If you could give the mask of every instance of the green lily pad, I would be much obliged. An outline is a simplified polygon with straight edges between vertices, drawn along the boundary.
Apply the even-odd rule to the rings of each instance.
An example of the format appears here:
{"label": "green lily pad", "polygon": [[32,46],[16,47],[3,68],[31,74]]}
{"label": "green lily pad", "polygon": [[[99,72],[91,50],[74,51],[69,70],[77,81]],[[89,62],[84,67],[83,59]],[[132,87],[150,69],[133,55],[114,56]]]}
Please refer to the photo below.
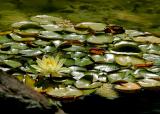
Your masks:
{"label": "green lily pad", "polygon": [[109,63],[107,64],[95,65],[94,69],[106,72],[111,72],[116,71],[120,69],[119,65],[115,64],[111,64]]}
{"label": "green lily pad", "polygon": [[26,37],[24,38],[20,36],[13,33],[11,33],[10,36],[11,36],[13,40],[18,41],[34,41],[36,39],[33,37]]}
{"label": "green lily pad", "polygon": [[37,16],[32,16],[31,19],[32,21],[42,24],[49,24],[63,21],[63,19],[58,17],[56,17],[45,15],[35,15]]}
{"label": "green lily pad", "polygon": [[133,74],[132,75],[128,69],[125,73],[125,71],[121,72],[121,71],[117,73],[114,73],[110,74],[107,76],[110,83],[118,83],[131,82],[135,82],[135,78]]}
{"label": "green lily pad", "polygon": [[158,75],[148,71],[144,69],[137,69],[134,73],[136,78],[146,78],[155,79],[159,79],[160,81],[160,76]]}
{"label": "green lily pad", "polygon": [[133,42],[123,41],[121,41],[119,42],[113,45],[115,46],[111,49],[118,52],[126,52],[139,53],[142,51],[139,49],[137,44]]}
{"label": "green lily pad", "polygon": [[51,52],[55,52],[56,50],[56,48],[52,46],[47,46],[43,49],[40,50],[46,53]]}
{"label": "green lily pad", "polygon": [[88,44],[89,43],[96,44],[101,44],[112,43],[113,41],[113,37],[112,36],[100,35],[96,36],[92,35],[93,36],[89,36],[87,39]]}
{"label": "green lily pad", "polygon": [[105,57],[101,55],[92,55],[91,58],[95,61],[93,62],[100,63],[105,63],[106,61],[105,62]]}
{"label": "green lily pad", "polygon": [[85,35],[78,35],[74,33],[70,34],[68,34],[63,36],[64,38],[64,40],[78,40],[85,41],[86,37]]}
{"label": "green lily pad", "polygon": [[83,67],[76,66],[72,66],[68,68],[72,69],[70,70],[73,71],[84,71],[82,72],[87,71],[87,69]]}
{"label": "green lily pad", "polygon": [[0,36],[0,43],[6,43],[14,41],[6,36]]}
{"label": "green lily pad", "polygon": [[146,79],[148,78],[140,80],[139,79],[138,84],[139,84],[144,88],[149,89],[153,89],[160,88],[160,81],[159,81],[152,79]]}
{"label": "green lily pad", "polygon": [[67,67],[75,65],[75,60],[73,59],[66,59],[65,63],[63,64],[66,65]]}
{"label": "green lily pad", "polygon": [[42,40],[37,40],[33,42],[36,43],[34,44],[41,46],[45,46],[50,45],[50,42],[49,42]]}
{"label": "green lily pad", "polygon": [[42,50],[41,52],[39,49],[29,49],[25,50],[21,50],[18,52],[24,56],[36,56],[42,54]]}
{"label": "green lily pad", "polygon": [[6,51],[4,51],[0,50],[1,55],[2,54],[5,54],[14,55],[19,53],[19,50],[17,49],[11,48],[10,50]]}
{"label": "green lily pad", "polygon": [[160,38],[155,36],[141,36],[137,37],[134,38],[132,39],[136,42],[145,43],[151,43],[160,44]]}
{"label": "green lily pad", "polygon": [[127,82],[129,83],[124,83],[115,85],[114,88],[119,91],[124,92],[131,93],[136,92],[140,90],[141,90],[141,86],[139,84],[131,82]]}
{"label": "green lily pad", "polygon": [[87,22],[84,22],[80,23],[74,26],[77,28],[82,29],[91,29],[97,31],[103,31],[105,29],[106,25],[107,24],[101,23]]}
{"label": "green lily pad", "polygon": [[20,21],[22,22],[17,22],[12,24],[11,26],[14,28],[34,28],[39,27],[38,23],[30,21]]}
{"label": "green lily pad", "polygon": [[145,64],[145,60],[144,59],[132,56],[119,55],[118,54],[115,58],[116,63],[123,66],[126,66],[140,64]]}
{"label": "green lily pad", "polygon": [[4,63],[9,66],[13,68],[16,68],[22,66],[22,64],[20,62],[12,60],[4,60]]}
{"label": "green lily pad", "polygon": [[72,51],[77,52],[77,51],[81,52],[85,52],[86,51],[85,47],[72,45],[72,46],[68,48],[65,48],[62,50],[67,51]]}
{"label": "green lily pad", "polygon": [[74,71],[70,73],[72,74],[70,75],[72,75],[74,79],[78,80],[85,76],[84,72],[78,71]]}
{"label": "green lily pad", "polygon": [[67,86],[69,87],[65,87],[53,88],[48,88],[46,93],[51,96],[54,97],[64,99],[69,99],[73,98],[73,99],[77,97],[79,97],[83,95],[83,92],[71,86]]}
{"label": "green lily pad", "polygon": [[59,34],[55,32],[51,31],[41,31],[38,36],[41,38],[48,39],[56,39],[54,40],[58,39],[62,39],[62,36]]}
{"label": "green lily pad", "polygon": [[77,80],[75,84],[76,87],[80,89],[91,89],[96,88],[101,86],[103,84],[100,82],[93,82],[93,83],[87,80],[81,79],[79,80]]}
{"label": "green lily pad", "polygon": [[112,99],[110,100],[118,98],[119,96],[117,92],[113,89],[113,85],[109,84],[110,83],[106,83],[104,84],[99,88],[96,90],[96,94],[97,94],[107,99]]}
{"label": "green lily pad", "polygon": [[41,27],[45,29],[47,31],[62,31],[64,29],[59,26],[54,24],[47,24],[45,25],[41,25]]}
{"label": "green lily pad", "polygon": [[84,66],[93,64],[93,63],[90,59],[89,57],[87,57],[80,59],[81,58],[76,58],[75,61],[75,65],[83,67]]}

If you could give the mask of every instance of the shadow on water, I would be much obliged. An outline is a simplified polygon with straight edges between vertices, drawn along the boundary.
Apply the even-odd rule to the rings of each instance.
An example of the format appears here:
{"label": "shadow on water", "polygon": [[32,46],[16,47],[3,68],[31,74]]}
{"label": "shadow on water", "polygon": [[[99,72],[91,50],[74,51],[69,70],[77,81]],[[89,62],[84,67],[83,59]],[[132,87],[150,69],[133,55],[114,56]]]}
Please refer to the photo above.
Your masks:
{"label": "shadow on water", "polygon": [[160,114],[160,98],[159,100],[160,93],[158,92],[141,92],[143,93],[135,94],[127,94],[123,95],[119,98],[114,100],[108,100],[99,96],[94,95],[92,96],[85,97],[84,100],[79,100],[75,102],[63,102],[63,109],[66,113],[71,114]]}

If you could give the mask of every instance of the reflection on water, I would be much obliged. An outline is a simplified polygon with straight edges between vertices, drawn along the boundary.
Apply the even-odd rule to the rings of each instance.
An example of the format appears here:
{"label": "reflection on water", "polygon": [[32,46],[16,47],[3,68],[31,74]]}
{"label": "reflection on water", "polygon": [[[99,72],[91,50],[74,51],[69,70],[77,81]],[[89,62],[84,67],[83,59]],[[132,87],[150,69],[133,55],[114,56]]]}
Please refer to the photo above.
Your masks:
{"label": "reflection on water", "polygon": [[55,16],[61,16],[65,18],[69,18],[71,20],[75,22],[86,21],[91,21],[102,22],[119,24],[125,27],[125,28],[142,30],[143,31],[149,31],[160,35],[159,31],[160,29],[160,9],[159,4],[160,6],[160,0],[124,0],[112,0],[1,0],[0,9],[0,29],[3,30],[9,27],[10,24],[16,21],[25,20],[28,16],[40,14],[47,14]]}

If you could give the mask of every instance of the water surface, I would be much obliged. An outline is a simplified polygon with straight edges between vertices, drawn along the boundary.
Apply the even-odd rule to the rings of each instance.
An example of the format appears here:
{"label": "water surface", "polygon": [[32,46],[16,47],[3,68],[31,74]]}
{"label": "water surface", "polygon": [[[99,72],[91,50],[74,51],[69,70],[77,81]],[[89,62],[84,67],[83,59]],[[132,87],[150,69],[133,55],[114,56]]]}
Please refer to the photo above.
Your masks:
{"label": "water surface", "polygon": [[11,23],[18,21],[25,20],[27,20],[29,16],[41,14],[46,14],[54,16],[58,16],[72,20],[73,22],[90,21],[101,22],[118,24],[126,28],[127,29],[135,29],[145,31],[147,31],[160,35],[160,9],[159,4],[160,6],[160,0],[107,0],[1,0],[0,7],[0,30],[5,30],[9,28]]}

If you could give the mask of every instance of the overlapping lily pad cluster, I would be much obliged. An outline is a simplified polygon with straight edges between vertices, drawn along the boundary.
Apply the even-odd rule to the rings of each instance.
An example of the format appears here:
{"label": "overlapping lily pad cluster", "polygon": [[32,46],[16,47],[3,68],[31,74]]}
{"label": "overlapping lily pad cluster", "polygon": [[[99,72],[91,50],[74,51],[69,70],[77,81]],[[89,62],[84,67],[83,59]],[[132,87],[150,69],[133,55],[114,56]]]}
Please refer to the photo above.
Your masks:
{"label": "overlapping lily pad cluster", "polygon": [[121,27],[113,25],[107,25],[103,23],[85,22],[74,24],[67,20],[60,18],[44,15],[38,15],[30,18],[31,20],[19,22],[12,24],[12,31],[0,32],[0,68],[16,77],[27,85],[44,94],[54,98],[66,99],[71,98],[77,98],[81,96],[92,94],[98,94],[104,97],[111,99],[117,98],[119,92],[135,92],[147,89],[151,89],[160,88],[160,38],[157,37],[147,32],[141,32],[134,30],[125,30]]}

